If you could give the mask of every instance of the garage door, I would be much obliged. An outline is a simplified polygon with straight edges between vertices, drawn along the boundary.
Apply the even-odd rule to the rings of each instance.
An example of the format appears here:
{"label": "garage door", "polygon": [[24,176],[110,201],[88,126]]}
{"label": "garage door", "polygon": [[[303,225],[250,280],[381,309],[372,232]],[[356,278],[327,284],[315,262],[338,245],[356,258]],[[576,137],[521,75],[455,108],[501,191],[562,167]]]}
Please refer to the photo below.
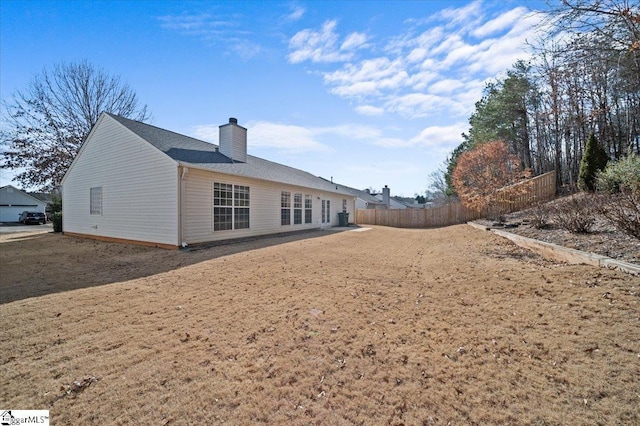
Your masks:
{"label": "garage door", "polygon": [[34,211],[38,210],[36,204],[32,206],[0,206],[0,222],[18,222],[19,215],[25,210]]}

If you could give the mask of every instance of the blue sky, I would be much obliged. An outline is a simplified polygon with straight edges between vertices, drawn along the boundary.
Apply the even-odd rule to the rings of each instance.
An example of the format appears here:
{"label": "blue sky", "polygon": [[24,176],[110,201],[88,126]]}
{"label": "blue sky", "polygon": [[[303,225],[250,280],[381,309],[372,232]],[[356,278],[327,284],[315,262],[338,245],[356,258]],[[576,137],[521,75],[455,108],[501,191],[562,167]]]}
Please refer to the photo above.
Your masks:
{"label": "blue sky", "polygon": [[[390,187],[393,195],[423,194],[428,185],[428,175],[442,163],[450,151],[462,141],[460,134],[468,130],[468,120],[487,80],[498,78],[517,60],[528,58],[526,42],[536,40],[534,25],[542,18],[529,10],[544,6],[539,2],[521,1],[192,1],[27,1],[1,0],[0,5],[0,93],[3,99],[26,86],[36,73],[57,63],[84,60],[122,78],[148,106],[156,126],[217,143],[218,126],[236,116],[240,125],[248,128],[248,153],[295,167],[358,189]],[[12,172],[2,169],[0,185],[11,184]]]}

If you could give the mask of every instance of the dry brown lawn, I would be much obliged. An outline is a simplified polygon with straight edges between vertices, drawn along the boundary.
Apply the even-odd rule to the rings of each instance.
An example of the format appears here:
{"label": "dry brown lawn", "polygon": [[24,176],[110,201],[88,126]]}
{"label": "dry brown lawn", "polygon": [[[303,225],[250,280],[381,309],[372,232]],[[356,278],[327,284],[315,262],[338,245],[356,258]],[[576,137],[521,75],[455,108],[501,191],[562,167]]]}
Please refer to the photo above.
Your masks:
{"label": "dry brown lawn", "polygon": [[225,245],[186,253],[84,240],[49,233],[0,236],[0,407],[16,409],[50,409],[53,424],[292,424],[296,425],[551,424],[640,425],[640,279],[620,272],[545,261],[488,232],[462,225],[436,230],[413,230],[378,227],[362,232],[318,232]]}

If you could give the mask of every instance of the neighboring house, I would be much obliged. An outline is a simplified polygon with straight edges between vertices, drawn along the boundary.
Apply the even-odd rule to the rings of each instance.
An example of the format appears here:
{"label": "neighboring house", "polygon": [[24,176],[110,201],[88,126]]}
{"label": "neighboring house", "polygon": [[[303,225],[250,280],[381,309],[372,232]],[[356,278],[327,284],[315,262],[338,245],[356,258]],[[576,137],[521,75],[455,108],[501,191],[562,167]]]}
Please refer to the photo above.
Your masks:
{"label": "neighboring house", "polygon": [[62,181],[63,215],[63,230],[65,234],[117,241],[128,241],[170,248],[205,242],[326,227],[338,224],[338,213],[344,209],[355,217],[355,197],[332,183],[303,171],[252,156],[247,154],[247,129],[238,125],[234,117],[220,127],[220,146],[146,124],[103,112]]}
{"label": "neighboring house", "polygon": [[405,208],[425,208],[425,204],[424,203],[420,203],[415,199],[416,198],[395,196],[391,198],[396,202],[405,206]]}
{"label": "neighboring house", "polygon": [[415,198],[406,197],[390,196],[390,189],[386,186],[385,186],[382,193],[378,194],[374,194],[375,198],[386,205],[390,209],[397,209],[420,208],[425,208],[425,204],[419,204]]}
{"label": "neighboring house", "polygon": [[11,185],[8,185],[0,188],[0,222],[18,222],[20,214],[24,211],[32,211],[45,213],[47,202],[41,200]]}
{"label": "neighboring house", "polygon": [[382,201],[378,199],[367,190],[360,190],[339,184],[335,184],[342,190],[347,192],[356,197],[355,204],[355,209],[385,209],[387,208],[386,204]]}

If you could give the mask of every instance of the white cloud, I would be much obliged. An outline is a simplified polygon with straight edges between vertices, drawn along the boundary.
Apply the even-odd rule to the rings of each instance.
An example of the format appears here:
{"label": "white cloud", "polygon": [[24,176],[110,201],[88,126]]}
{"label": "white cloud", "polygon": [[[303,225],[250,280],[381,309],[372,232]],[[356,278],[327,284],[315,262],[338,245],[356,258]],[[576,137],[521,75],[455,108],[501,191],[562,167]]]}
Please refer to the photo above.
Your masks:
{"label": "white cloud", "polygon": [[[500,7],[477,0],[459,7],[453,6],[427,17],[409,20],[401,32],[383,41],[380,47],[371,42],[375,39],[356,31],[343,39],[337,32],[337,21],[326,21],[321,30],[303,30],[290,39],[289,61],[294,62],[308,61],[331,63],[328,70],[320,72],[329,91],[333,94],[353,101],[355,111],[362,115],[374,116],[389,112],[409,118],[420,118],[430,116],[449,117],[457,119],[472,112],[475,104],[481,97],[485,81],[495,78],[509,69],[519,59],[528,59],[526,41],[535,37],[535,24],[539,23],[542,16],[527,12],[524,7]],[[351,48],[357,48],[362,59],[355,60]],[[399,141],[390,141],[388,145],[399,144]]]}
{"label": "white cloud", "polygon": [[287,15],[286,19],[290,21],[296,21],[302,18],[306,11],[304,8],[298,5],[293,5],[291,6],[292,12],[288,15]]}
{"label": "white cloud", "polygon": [[341,45],[340,50],[354,50],[360,48],[366,47],[367,38],[366,34],[354,32],[349,35]]}
{"label": "white cloud", "polygon": [[381,132],[379,128],[355,124],[346,124],[344,125],[327,127],[317,128],[312,128],[311,131],[315,134],[320,135],[324,134],[328,135],[337,136],[348,139],[363,140],[369,140],[376,139],[381,137]]}
{"label": "white cloud", "polygon": [[438,55],[444,55],[445,57],[458,49],[459,49],[467,45],[463,42],[462,35],[454,33],[455,34],[449,34],[442,38],[439,42],[437,46],[433,47],[430,51],[432,57],[438,57]]}
{"label": "white cloud", "polygon": [[324,75],[325,82],[336,86],[331,89],[332,93],[342,96],[349,97],[379,95],[382,91],[395,89],[406,84],[408,79],[408,75],[400,59],[392,62],[387,58],[382,57],[362,61],[358,66],[347,64],[340,70],[330,73]]}
{"label": "white cloud", "polygon": [[[317,152],[326,152],[330,151],[328,144],[340,140],[344,144],[365,142],[371,144],[385,145],[387,140],[382,134],[381,130],[376,127],[356,124],[347,124],[335,126],[319,127],[305,127],[296,125],[261,121],[254,121],[247,124],[248,133],[247,142],[249,147],[260,148],[269,148],[290,153]],[[217,144],[219,135],[219,125],[204,124],[194,127],[191,133],[194,137]]]}
{"label": "white cloud", "polygon": [[420,47],[412,50],[407,57],[407,61],[410,63],[420,62],[424,60],[427,56],[428,54],[428,50],[424,48]]}
{"label": "white cloud", "polygon": [[258,55],[262,51],[262,47],[252,41],[243,39],[238,39],[230,43],[230,48],[235,51],[237,55],[245,59],[249,59]]}
{"label": "white cloud", "polygon": [[218,48],[222,47],[226,54],[234,53],[242,58],[247,59],[251,58],[259,54],[262,50],[261,45],[250,38],[251,32],[240,27],[237,19],[215,19],[210,15],[205,13],[203,14],[191,14],[171,15],[161,16],[157,18],[162,28],[176,32],[181,35],[198,38],[205,44],[214,46]]}
{"label": "white cloud", "polygon": [[356,112],[357,112],[362,115],[371,116],[378,116],[383,115],[385,111],[384,108],[377,107],[369,105],[362,105],[356,107]]}
{"label": "white cloud", "polygon": [[198,139],[216,144],[218,144],[219,138],[219,126],[211,124],[204,124],[202,125],[194,126],[193,130],[190,132],[190,136]]}
{"label": "white cloud", "polygon": [[471,32],[472,35],[479,38],[485,37],[508,28],[512,26],[527,13],[526,9],[522,7],[517,7],[487,22],[478,28]]}
{"label": "white cloud", "polygon": [[231,20],[215,19],[210,14],[183,14],[181,15],[169,15],[161,16],[157,18],[162,28],[179,32],[180,34],[192,36],[200,36],[204,37],[221,36],[238,31],[232,29],[238,25]]}
{"label": "white cloud", "polygon": [[[437,72],[431,71],[418,71],[409,77],[408,83],[414,90],[419,91],[425,91],[433,81],[437,81],[441,77]],[[435,66],[428,66],[427,61],[422,65],[426,68],[431,68],[435,69]]]}
{"label": "white cloud", "polygon": [[455,105],[454,101],[447,97],[423,93],[410,93],[400,96],[394,96],[385,103],[385,108],[407,118],[416,118],[439,114],[443,111],[454,109]]}
{"label": "white cloud", "polygon": [[467,5],[459,8],[450,7],[443,10],[438,13],[434,17],[447,23],[447,26],[452,26],[459,24],[471,25],[476,26],[475,23],[482,19],[484,15],[483,12],[482,1],[477,0]]}
{"label": "white cloud", "polygon": [[[258,121],[247,124],[248,133],[247,138],[247,143],[249,147],[263,147],[297,153],[299,152],[326,151],[330,149],[315,139],[313,131],[300,126],[280,124],[262,121]],[[194,137],[217,144],[219,140],[219,125],[214,125],[207,124],[197,126],[193,129],[192,133]]]}
{"label": "white cloud", "polygon": [[453,79],[443,79],[445,80],[440,80],[433,84],[429,88],[429,92],[433,94],[444,95],[448,95],[461,88],[465,86],[463,82],[459,80]]}
{"label": "white cloud", "polygon": [[336,20],[331,20],[324,23],[320,31],[316,31],[308,29],[303,30],[295,34],[289,41],[289,47],[291,51],[288,56],[289,61],[293,63],[303,62],[307,60],[314,62],[340,62],[349,60],[353,56],[353,52],[348,52],[342,51],[337,47],[339,38],[335,31],[337,24]]}
{"label": "white cloud", "polygon": [[199,30],[205,27],[210,18],[210,16],[206,14],[200,14],[196,15],[190,15],[170,16],[172,15],[161,16],[157,18],[160,22],[161,27],[166,29],[190,32],[195,30]]}
{"label": "white cloud", "polygon": [[273,148],[290,152],[298,152],[329,151],[328,147],[317,140],[314,130],[300,126],[260,121],[248,124],[248,145],[251,147],[264,147]]}
{"label": "white cloud", "polygon": [[464,122],[460,122],[447,126],[431,126],[424,129],[409,141],[413,144],[429,147],[443,149],[448,151],[458,145],[461,140],[461,134],[467,130],[468,124]]}

